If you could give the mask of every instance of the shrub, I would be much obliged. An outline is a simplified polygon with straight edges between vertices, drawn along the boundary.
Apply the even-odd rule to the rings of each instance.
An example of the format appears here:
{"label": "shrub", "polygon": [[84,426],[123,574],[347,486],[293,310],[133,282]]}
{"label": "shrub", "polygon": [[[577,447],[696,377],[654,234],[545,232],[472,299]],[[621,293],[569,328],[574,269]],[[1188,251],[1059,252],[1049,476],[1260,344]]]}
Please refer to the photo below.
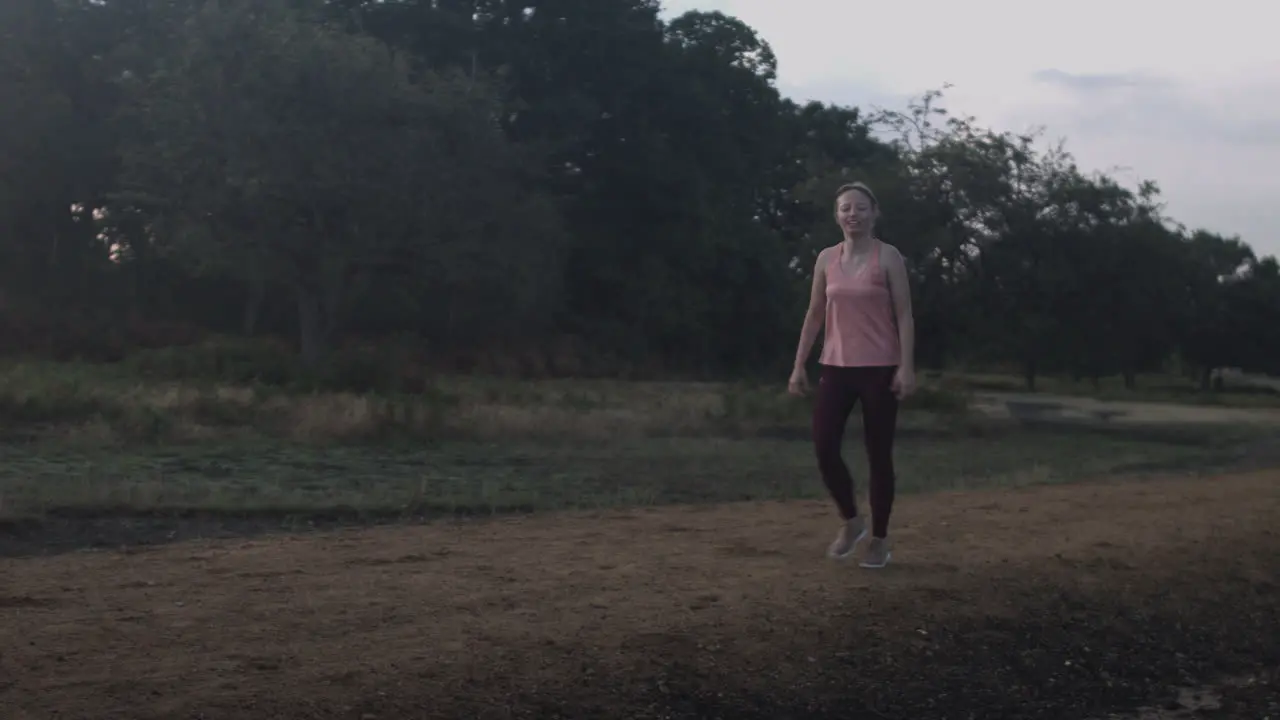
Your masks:
{"label": "shrub", "polygon": [[130,372],[141,377],[156,380],[192,381],[199,380],[240,384],[259,384],[285,386],[297,380],[303,373],[300,361],[290,348],[278,342],[250,339],[228,338],[214,338],[192,345],[146,349],[132,353],[123,363]]}

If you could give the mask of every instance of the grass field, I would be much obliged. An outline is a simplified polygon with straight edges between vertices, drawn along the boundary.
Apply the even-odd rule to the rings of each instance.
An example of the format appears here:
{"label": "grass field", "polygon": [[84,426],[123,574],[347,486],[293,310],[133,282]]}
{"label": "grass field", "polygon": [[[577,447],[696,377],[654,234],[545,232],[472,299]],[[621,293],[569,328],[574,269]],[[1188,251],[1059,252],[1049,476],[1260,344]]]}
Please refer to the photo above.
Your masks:
{"label": "grass field", "polygon": [[[808,437],[808,401],[787,396],[777,388],[703,383],[525,382],[469,378],[443,378],[421,395],[298,394],[261,386],[144,381],[116,368],[30,364],[10,366],[0,382],[0,426],[9,441],[0,445],[0,520],[25,528],[19,546],[29,551],[42,523],[65,537],[44,537],[56,546],[187,536],[187,525],[204,534],[221,523],[243,530],[577,509],[823,497]],[[900,492],[1022,486],[1118,474],[1219,468],[1238,460],[1263,430],[1231,424],[1109,428],[1024,426],[975,413],[971,395],[934,380],[912,399],[902,417],[898,453]],[[850,422],[848,460],[856,470],[864,464],[857,413]]]}
{"label": "grass field", "polygon": [[[1092,380],[1077,380],[1054,376],[1041,377],[1037,381],[1037,393],[1092,398],[1110,401],[1133,401],[1248,408],[1280,408],[1280,381],[1270,377],[1261,381],[1251,376],[1229,375],[1222,390],[1203,392],[1198,385],[1187,377],[1165,374],[1151,374],[1138,377],[1136,388],[1125,388],[1121,377],[1102,377],[1096,385]],[[939,375],[949,386],[973,392],[1026,392],[1025,379],[1009,374],[982,372],[949,372]]]}
{"label": "grass field", "polygon": [[[880,573],[832,563],[821,556],[835,525],[812,460],[806,403],[770,387],[688,383],[538,382],[442,378],[413,396],[288,392],[263,386],[147,381],[120,368],[24,364],[0,373],[0,705],[8,718],[162,718],[639,717],[1099,718],[1190,694],[1212,699],[1218,717],[1259,719],[1277,711],[1278,634],[1276,520],[1280,515],[1280,415],[1272,411],[1114,403],[1107,414],[1069,396],[1004,399],[953,377],[932,378],[901,416],[894,563]],[[865,477],[856,412],[845,454],[857,478]]]}

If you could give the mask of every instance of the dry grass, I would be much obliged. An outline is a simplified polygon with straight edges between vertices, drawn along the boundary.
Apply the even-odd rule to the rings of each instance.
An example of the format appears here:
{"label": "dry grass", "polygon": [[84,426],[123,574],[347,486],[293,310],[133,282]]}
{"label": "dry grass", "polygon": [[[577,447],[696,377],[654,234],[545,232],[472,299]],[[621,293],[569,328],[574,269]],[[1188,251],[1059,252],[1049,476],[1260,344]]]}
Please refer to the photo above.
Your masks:
{"label": "dry grass", "polygon": [[[786,396],[780,388],[728,384],[444,378],[415,395],[295,392],[259,385],[143,381],[121,369],[73,365],[9,365],[0,375],[0,518],[91,518],[256,517],[255,523],[404,518],[556,509],[822,496],[809,441],[809,402]],[[1255,432],[1236,425],[1146,428],[1109,422],[1107,428],[1027,426],[988,418],[961,393],[937,382],[915,396],[901,417],[898,456],[901,491],[1044,484],[1119,473],[1221,466],[1233,463]],[[848,461],[861,472],[860,416],[856,412],[849,428]],[[77,541],[97,530],[70,529]]]}
{"label": "dry grass", "polygon": [[[793,432],[807,423],[809,403],[787,396],[782,388],[708,383],[632,383],[601,381],[521,381],[475,378],[443,378],[420,394],[383,395],[343,392],[297,393],[264,386],[142,381],[118,371],[80,365],[12,364],[0,374],[0,421],[13,433],[84,440],[95,443],[192,442],[261,436],[306,443],[361,442],[387,438],[461,438],[486,439],[572,438],[586,441],[664,436],[741,436]],[[967,400],[947,391],[927,389],[911,402],[911,408],[950,418],[963,415]],[[919,422],[934,422],[915,413]]]}
{"label": "dry grass", "polygon": [[[705,438],[609,438],[596,442],[530,440],[497,442],[472,440],[423,443],[329,446],[265,441],[153,446],[124,449],[76,444],[0,445],[0,518],[54,516],[252,515],[273,518],[406,518],[588,508],[819,497],[824,493],[808,440]],[[900,492],[1054,484],[1119,473],[1192,469],[1232,463],[1237,445],[1231,436],[1209,433],[1190,441],[1183,436],[1131,436],[1121,433],[1049,432],[1009,428],[983,435],[914,433],[899,440],[897,462]],[[863,447],[851,437],[845,456],[859,478],[866,477]]]}
{"label": "dry grass", "polygon": [[[1275,381],[1255,376],[1231,375],[1223,389],[1204,393],[1193,379],[1172,374],[1151,374],[1138,376],[1136,388],[1125,388],[1121,377],[1103,377],[1096,385],[1090,380],[1073,380],[1065,377],[1043,376],[1037,378],[1037,393],[1090,398],[1104,401],[1168,403],[1249,409],[1254,408],[1280,408],[1280,386]],[[982,392],[1023,393],[1027,391],[1024,379],[1013,373],[951,371],[935,375],[934,380],[953,388]]]}

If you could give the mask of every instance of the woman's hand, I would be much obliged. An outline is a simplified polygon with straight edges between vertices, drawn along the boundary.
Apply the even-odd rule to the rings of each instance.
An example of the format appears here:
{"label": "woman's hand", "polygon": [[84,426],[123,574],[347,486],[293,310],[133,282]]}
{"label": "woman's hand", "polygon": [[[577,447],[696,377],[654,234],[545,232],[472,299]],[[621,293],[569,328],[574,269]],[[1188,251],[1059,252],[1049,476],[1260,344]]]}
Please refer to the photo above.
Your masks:
{"label": "woman's hand", "polygon": [[806,370],[802,367],[796,367],[790,377],[788,385],[788,392],[793,395],[798,396],[803,396],[808,394],[809,390],[809,385]]}
{"label": "woman's hand", "polygon": [[892,390],[899,400],[903,400],[909,396],[915,390],[916,384],[914,369],[903,367],[899,367],[895,372],[892,384]]}

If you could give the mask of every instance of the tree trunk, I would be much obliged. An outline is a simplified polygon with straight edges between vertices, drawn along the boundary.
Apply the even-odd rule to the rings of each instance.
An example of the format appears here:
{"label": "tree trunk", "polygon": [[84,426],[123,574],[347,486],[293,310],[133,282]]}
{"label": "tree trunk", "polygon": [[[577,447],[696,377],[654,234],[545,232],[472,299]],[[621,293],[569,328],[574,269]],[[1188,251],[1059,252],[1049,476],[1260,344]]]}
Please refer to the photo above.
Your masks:
{"label": "tree trunk", "polygon": [[1125,370],[1123,374],[1125,388],[1131,391],[1136,389],[1136,373],[1131,370]]}
{"label": "tree trunk", "polygon": [[1033,359],[1027,359],[1024,365],[1024,377],[1028,391],[1035,392],[1036,388],[1037,368],[1037,362]]}
{"label": "tree trunk", "polygon": [[328,349],[327,324],[324,317],[323,306],[319,295],[299,285],[295,290],[297,299],[300,347],[304,364],[310,368],[315,368],[324,360]]}
{"label": "tree trunk", "polygon": [[242,322],[242,330],[245,336],[250,337],[255,335],[261,307],[265,296],[265,281],[255,277],[248,281],[247,295],[245,301],[244,312]]}
{"label": "tree trunk", "polygon": [[1206,366],[1200,370],[1200,388],[1202,392],[1208,392],[1211,390],[1212,372],[1213,368]]}
{"label": "tree trunk", "polygon": [[1201,368],[1201,392],[1207,392],[1213,390],[1213,369],[1206,365]]}

